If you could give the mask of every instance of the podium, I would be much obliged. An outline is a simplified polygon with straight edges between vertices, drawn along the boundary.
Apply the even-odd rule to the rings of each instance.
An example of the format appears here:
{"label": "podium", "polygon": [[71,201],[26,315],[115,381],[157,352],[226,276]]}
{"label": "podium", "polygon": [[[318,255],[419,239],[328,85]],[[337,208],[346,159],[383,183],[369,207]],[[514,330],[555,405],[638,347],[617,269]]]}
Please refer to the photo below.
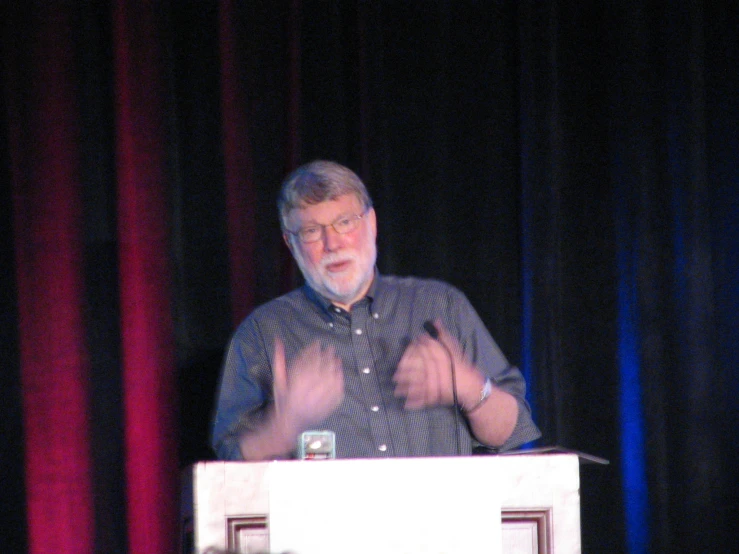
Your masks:
{"label": "podium", "polygon": [[462,457],[260,462],[200,462],[183,471],[182,524],[182,552],[189,554],[283,554],[381,553],[386,554],[524,554],[539,553],[573,554],[581,552],[580,531],[579,457],[573,453]]}

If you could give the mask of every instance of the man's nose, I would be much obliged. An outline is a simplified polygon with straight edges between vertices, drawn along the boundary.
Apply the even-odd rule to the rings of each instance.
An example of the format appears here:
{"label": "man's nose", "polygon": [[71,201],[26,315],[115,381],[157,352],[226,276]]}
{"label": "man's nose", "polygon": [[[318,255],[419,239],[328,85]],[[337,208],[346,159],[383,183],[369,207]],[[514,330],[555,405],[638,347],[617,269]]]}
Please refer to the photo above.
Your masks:
{"label": "man's nose", "polygon": [[323,237],[324,249],[327,251],[333,251],[337,249],[341,244],[342,240],[342,235],[335,230],[332,225],[328,225],[323,228]]}

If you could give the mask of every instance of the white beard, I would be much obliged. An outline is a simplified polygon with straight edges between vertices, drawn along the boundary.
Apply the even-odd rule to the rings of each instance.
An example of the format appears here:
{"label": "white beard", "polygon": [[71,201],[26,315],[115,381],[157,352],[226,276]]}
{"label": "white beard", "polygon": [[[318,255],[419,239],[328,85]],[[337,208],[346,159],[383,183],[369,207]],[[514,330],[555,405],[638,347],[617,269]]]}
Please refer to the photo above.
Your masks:
{"label": "white beard", "polygon": [[[317,266],[309,267],[299,248],[293,248],[293,255],[300,270],[309,286],[315,291],[334,302],[347,305],[356,301],[359,294],[373,278],[377,252],[375,241],[370,241],[369,249],[364,256],[354,253],[334,253],[324,256]],[[326,269],[328,265],[343,261],[352,261],[350,267],[345,271],[333,273]]]}

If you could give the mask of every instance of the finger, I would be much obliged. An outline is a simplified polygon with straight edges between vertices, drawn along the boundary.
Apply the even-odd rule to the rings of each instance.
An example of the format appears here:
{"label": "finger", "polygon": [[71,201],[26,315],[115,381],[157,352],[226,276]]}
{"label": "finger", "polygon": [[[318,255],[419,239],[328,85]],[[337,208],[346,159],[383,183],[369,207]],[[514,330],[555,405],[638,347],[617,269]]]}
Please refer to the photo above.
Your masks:
{"label": "finger", "polygon": [[321,358],[321,368],[325,373],[334,374],[341,371],[342,366],[341,361],[336,354],[335,348],[332,345],[321,350],[320,360]]}
{"label": "finger", "polygon": [[273,374],[273,392],[275,403],[279,403],[287,391],[287,374],[285,358],[284,346],[280,338],[276,338],[274,345]]}
{"label": "finger", "polygon": [[408,382],[404,380],[395,381],[396,383],[393,394],[397,398],[405,398],[408,396],[409,388]]}
{"label": "finger", "polygon": [[410,383],[415,379],[415,375],[419,361],[419,356],[415,342],[407,347],[400,360],[392,377],[392,381],[396,384],[396,390],[406,391]]}
{"label": "finger", "polygon": [[430,351],[428,351],[428,355],[425,366],[426,367],[425,376],[426,383],[425,384],[425,400],[427,405],[435,405],[439,403],[441,398],[441,377],[439,372],[445,370],[434,359]]}
{"label": "finger", "polygon": [[405,402],[404,407],[411,410],[423,408],[427,406],[426,393],[425,388],[417,385],[413,385],[409,388],[405,398]]}
{"label": "finger", "polygon": [[406,397],[410,388],[411,374],[409,367],[405,364],[400,364],[392,377],[392,381],[395,383],[394,394],[395,397]]}
{"label": "finger", "polygon": [[436,405],[439,401],[439,352],[443,352],[443,348],[437,340],[425,334],[419,336],[414,342],[414,357],[415,373],[413,377],[413,385],[410,396],[411,404],[422,407],[432,405]]}
{"label": "finger", "polygon": [[423,364],[422,345],[423,337],[418,337],[407,347],[400,360],[392,379],[396,384],[394,392],[395,397],[403,397],[406,399],[405,408],[412,409],[423,403],[423,397],[424,393],[421,383],[423,380]]}
{"label": "finger", "polygon": [[304,381],[308,376],[317,374],[321,369],[322,360],[320,346],[319,342],[313,342],[301,350],[291,364],[290,371],[291,378],[297,378],[299,374]]}
{"label": "finger", "polygon": [[400,359],[394,373],[391,378],[394,383],[398,384],[406,380],[408,371],[408,367],[411,362],[409,361],[411,356],[410,345],[403,354]]}
{"label": "finger", "polygon": [[340,392],[343,396],[343,364],[341,359],[337,356],[333,347],[329,347],[326,352],[324,366],[325,367],[326,379],[332,384],[335,391]]}
{"label": "finger", "polygon": [[315,366],[316,364],[320,365],[321,361],[322,353],[321,345],[319,341],[314,341],[301,351],[301,367]]}
{"label": "finger", "polygon": [[427,394],[426,371],[420,367],[415,367],[410,371],[408,371],[400,382],[399,390],[400,395],[406,397],[405,407],[409,409],[415,409],[425,407],[427,400]]}
{"label": "finger", "polygon": [[449,331],[443,324],[441,320],[437,319],[434,324],[438,332],[438,339],[443,345],[447,347],[454,357],[455,359],[459,359],[462,354],[462,350],[461,346],[454,336]]}

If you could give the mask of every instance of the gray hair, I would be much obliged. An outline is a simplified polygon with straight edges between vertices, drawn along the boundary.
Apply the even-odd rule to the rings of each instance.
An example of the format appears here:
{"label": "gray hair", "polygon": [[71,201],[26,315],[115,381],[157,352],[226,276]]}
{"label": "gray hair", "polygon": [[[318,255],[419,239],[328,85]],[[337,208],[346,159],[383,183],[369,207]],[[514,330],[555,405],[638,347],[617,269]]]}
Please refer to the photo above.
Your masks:
{"label": "gray hair", "polygon": [[362,180],[350,169],[333,161],[316,160],[298,168],[286,177],[282,184],[277,202],[281,228],[286,231],[285,221],[290,211],[294,209],[335,199],[346,194],[354,194],[366,210],[372,207],[372,201]]}

